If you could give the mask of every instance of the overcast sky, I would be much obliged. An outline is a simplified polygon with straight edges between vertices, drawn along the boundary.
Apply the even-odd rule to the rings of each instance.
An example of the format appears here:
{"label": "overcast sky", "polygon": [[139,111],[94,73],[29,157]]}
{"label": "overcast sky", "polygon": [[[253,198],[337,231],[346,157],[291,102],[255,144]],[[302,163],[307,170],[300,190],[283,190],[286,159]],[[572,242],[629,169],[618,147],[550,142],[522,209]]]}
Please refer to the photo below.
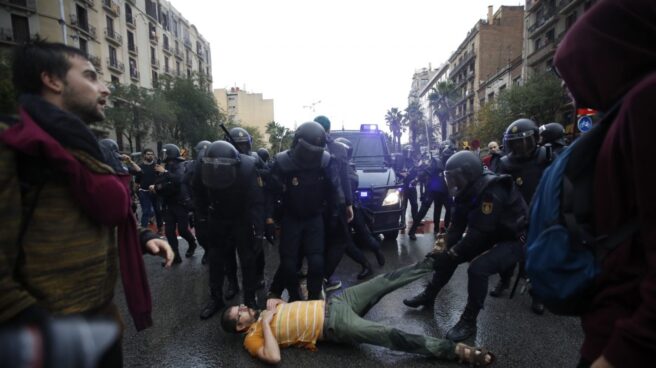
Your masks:
{"label": "overcast sky", "polygon": [[188,19],[210,43],[212,55],[213,88],[239,87],[274,100],[275,120],[289,127],[310,120],[319,113],[331,118],[333,129],[357,129],[361,123],[377,123],[383,126],[385,113],[392,107],[405,108],[414,70],[431,65],[434,69],[446,61],[478,19],[486,18],[488,5],[494,5],[495,12],[500,5],[524,5],[522,0],[377,0],[233,0],[229,1],[183,0],[169,0]]}

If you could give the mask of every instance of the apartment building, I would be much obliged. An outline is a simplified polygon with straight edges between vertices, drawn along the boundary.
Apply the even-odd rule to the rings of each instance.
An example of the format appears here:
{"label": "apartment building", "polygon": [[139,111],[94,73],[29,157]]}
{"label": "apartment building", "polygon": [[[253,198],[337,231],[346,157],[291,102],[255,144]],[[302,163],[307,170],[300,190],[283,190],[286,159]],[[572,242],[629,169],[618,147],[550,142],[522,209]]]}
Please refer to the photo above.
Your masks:
{"label": "apartment building", "polygon": [[215,89],[213,92],[219,108],[225,113],[227,118],[243,126],[254,127],[258,129],[267,142],[268,136],[266,133],[266,126],[269,122],[274,121],[274,103],[273,99],[264,99],[262,93],[250,93],[237,87],[233,87],[229,89]]}
{"label": "apartment building", "polygon": [[0,48],[7,48],[38,35],[50,41],[63,43],[76,47],[86,52],[105,82],[128,84],[132,83],[148,88],[155,86],[162,74],[184,77],[196,73],[204,75],[211,80],[211,58],[210,45],[190,22],[183,17],[168,1],[150,0],[0,0]]}
{"label": "apartment building", "polygon": [[439,133],[439,142],[447,138],[448,138],[447,124],[442,124],[436,116],[432,106],[431,105],[430,96],[434,87],[440,82],[447,80],[446,76],[448,76],[449,64],[445,63],[433,72],[430,79],[422,86],[418,93],[418,99],[426,116],[426,122],[431,126],[435,127],[439,125],[438,131]]}
{"label": "apartment building", "polygon": [[514,60],[522,55],[524,20],[524,6],[501,6],[495,13],[490,5],[487,19],[478,21],[449,59],[449,78],[456,90],[458,97],[454,105],[454,114],[449,133],[458,133],[462,131],[470,124],[474,122],[475,114],[480,108],[480,89],[481,81],[487,80]]}

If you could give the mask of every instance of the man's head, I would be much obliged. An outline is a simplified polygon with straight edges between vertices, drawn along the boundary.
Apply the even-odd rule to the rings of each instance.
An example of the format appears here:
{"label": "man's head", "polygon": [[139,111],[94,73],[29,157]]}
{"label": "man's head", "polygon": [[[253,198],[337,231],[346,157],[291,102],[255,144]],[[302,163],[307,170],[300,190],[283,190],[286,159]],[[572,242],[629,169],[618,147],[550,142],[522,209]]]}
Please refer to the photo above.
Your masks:
{"label": "man's head", "polygon": [[49,102],[63,110],[71,113],[77,116],[86,123],[101,121],[105,118],[105,108],[110,91],[99,78],[95,68],[81,50],[61,44],[37,40],[20,46],[15,49],[12,68],[14,85],[19,94],[27,93],[39,95]]}
{"label": "man's head", "polygon": [[326,116],[320,115],[316,117],[315,116],[314,121],[320,124],[324,129],[326,133],[330,133],[331,123],[330,121]]}
{"label": "man's head", "polygon": [[142,157],[144,162],[147,163],[151,163],[154,161],[155,155],[154,151],[152,149],[148,148],[147,148],[142,151]]}
{"label": "man's head", "polygon": [[241,333],[246,331],[251,325],[257,321],[258,313],[253,309],[249,308],[242,304],[243,305],[228,307],[224,309],[221,315],[221,325],[224,331],[231,333]]}
{"label": "man's head", "polygon": [[492,154],[498,154],[499,152],[499,146],[497,142],[495,141],[491,141],[488,145],[489,153]]}

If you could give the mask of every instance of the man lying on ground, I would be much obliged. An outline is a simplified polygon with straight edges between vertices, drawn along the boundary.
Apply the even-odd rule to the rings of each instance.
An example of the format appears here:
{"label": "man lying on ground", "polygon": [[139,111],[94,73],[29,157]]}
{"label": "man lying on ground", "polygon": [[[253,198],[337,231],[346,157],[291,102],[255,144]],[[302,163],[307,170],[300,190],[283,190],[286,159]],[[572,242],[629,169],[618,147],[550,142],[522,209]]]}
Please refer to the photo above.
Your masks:
{"label": "man lying on ground", "polygon": [[362,318],[383,296],[428,274],[433,271],[433,257],[426,257],[423,261],[379,276],[361,284],[348,288],[340,295],[327,302],[322,300],[302,301],[287,303],[280,299],[268,299],[266,310],[259,312],[243,305],[228,307],[223,311],[221,321],[224,331],[232,333],[247,333],[243,344],[250,354],[267,363],[275,364],[281,361],[280,347],[297,346],[316,351],[316,342],[320,340],[354,344],[366,343],[385,347],[396,350],[432,356],[445,360],[457,360],[477,366],[490,365],[494,360],[494,355],[486,350],[455,343],[451,341],[432,337],[412,334]]}

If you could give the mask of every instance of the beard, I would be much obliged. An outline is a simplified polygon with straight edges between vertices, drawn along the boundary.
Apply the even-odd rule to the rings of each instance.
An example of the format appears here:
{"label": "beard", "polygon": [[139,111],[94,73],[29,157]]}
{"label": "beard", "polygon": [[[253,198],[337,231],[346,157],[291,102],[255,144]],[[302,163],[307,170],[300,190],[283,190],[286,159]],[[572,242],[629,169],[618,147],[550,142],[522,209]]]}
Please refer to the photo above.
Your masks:
{"label": "beard", "polygon": [[66,84],[62,93],[63,103],[66,110],[80,118],[84,123],[89,124],[101,121],[105,119],[105,115],[103,110],[98,108],[98,100],[92,100],[71,88]]}

